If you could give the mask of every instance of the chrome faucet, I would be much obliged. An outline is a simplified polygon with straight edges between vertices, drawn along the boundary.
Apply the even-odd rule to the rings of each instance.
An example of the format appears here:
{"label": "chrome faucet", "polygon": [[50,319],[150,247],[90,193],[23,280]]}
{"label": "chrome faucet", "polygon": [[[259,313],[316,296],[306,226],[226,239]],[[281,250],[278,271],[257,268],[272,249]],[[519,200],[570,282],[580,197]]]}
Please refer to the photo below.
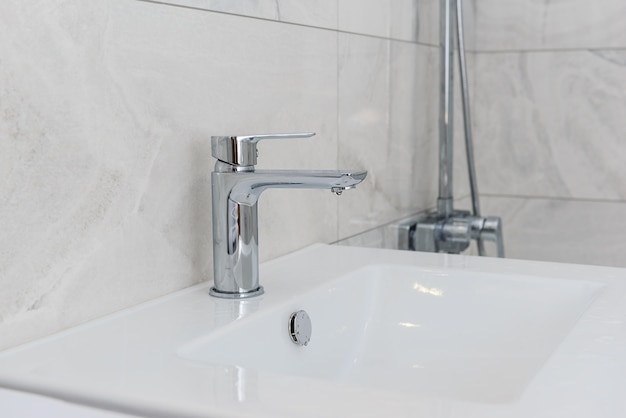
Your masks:
{"label": "chrome faucet", "polygon": [[257,144],[262,139],[309,138],[315,133],[298,133],[239,136],[212,136],[212,154],[217,160],[211,179],[212,185],[214,284],[210,291],[211,296],[234,299],[246,298],[263,294],[263,287],[259,285],[258,228],[257,202],[262,192],[269,188],[285,188],[328,189],[339,195],[345,190],[354,187],[365,179],[368,171],[341,171],[323,170],[317,171],[295,170],[255,170],[258,155]]}

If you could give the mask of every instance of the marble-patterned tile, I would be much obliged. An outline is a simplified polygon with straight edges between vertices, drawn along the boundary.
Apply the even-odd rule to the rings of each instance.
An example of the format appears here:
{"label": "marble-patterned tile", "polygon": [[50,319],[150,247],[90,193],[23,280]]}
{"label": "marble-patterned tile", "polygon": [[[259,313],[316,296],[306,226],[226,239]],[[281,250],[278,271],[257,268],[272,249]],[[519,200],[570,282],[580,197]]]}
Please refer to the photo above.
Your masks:
{"label": "marble-patterned tile", "polygon": [[389,190],[390,201],[395,209],[391,217],[395,219],[435,206],[438,193],[438,85],[435,81],[438,76],[438,48],[392,41],[390,60],[390,98],[389,141],[384,170],[381,177],[384,188]]}
{"label": "marble-patterned tile", "polygon": [[[198,144],[191,152],[207,156],[206,162],[196,167],[196,175],[209,172],[214,162],[206,148],[212,134],[222,134],[314,131],[318,136],[304,140],[266,141],[259,144],[259,169],[270,168],[274,169],[291,168],[318,169],[335,168],[337,159],[337,129],[336,125],[337,103],[337,38],[334,32],[304,27],[246,19],[232,16],[207,14],[201,21],[202,27],[197,27],[197,43],[173,66],[168,55],[141,52],[145,45],[124,46],[118,43],[115,50],[124,52],[117,62],[133,65],[131,70],[141,72],[171,64],[167,76],[174,85],[162,86],[157,78],[143,88],[149,89],[159,103],[170,101],[162,112],[186,128]],[[333,240],[336,235],[334,221],[307,229],[301,222],[297,207],[317,213],[327,213],[331,221],[336,215],[336,201],[330,193],[323,200],[311,192],[287,191],[274,193],[284,199],[274,198],[269,193],[261,198],[260,216],[261,236],[267,244],[261,247],[262,259],[272,258],[313,242]],[[172,52],[181,43],[174,34],[161,34],[163,30],[155,26],[155,32],[143,35],[151,41],[153,51],[165,47]],[[172,8],[164,7],[155,12],[160,16],[147,17],[145,27],[168,16]],[[293,240],[284,240],[281,236],[290,230],[297,231]],[[281,219],[282,228],[269,229],[272,219]],[[135,80],[128,79],[124,88],[133,89]],[[197,19],[197,12],[181,12]],[[137,96],[145,96],[146,90],[136,92]],[[180,73],[188,76],[178,79]],[[178,104],[170,103],[173,97]],[[298,202],[290,205],[284,201]],[[179,30],[173,24],[172,31]],[[163,190],[160,182],[155,184]]]}
{"label": "marble-patterned tile", "polygon": [[479,0],[461,0],[462,2],[463,12],[462,21],[464,29],[464,33],[465,47],[468,51],[472,51],[476,50],[476,2]]}
{"label": "marble-patterned tile", "polygon": [[438,35],[438,0],[395,0],[391,2],[380,0],[371,0],[366,3],[354,0],[317,0],[304,2],[296,0],[233,1],[215,0],[149,0],[153,2],[219,12],[319,27],[401,40],[414,41],[429,44],[436,44]]}
{"label": "marble-patterned tile", "polygon": [[[135,1],[111,2],[67,0],[43,6],[18,1],[4,2],[0,32],[0,96],[0,142],[1,200],[0,277],[0,347],[7,347],[192,284],[211,277],[211,222],[209,174],[215,161],[210,156],[210,135],[236,133],[318,131],[316,140],[261,144],[260,160],[265,167],[336,168],[337,156],[337,37],[331,31]],[[337,200],[335,195],[296,192],[288,197],[262,196],[261,217],[262,231],[262,256],[267,259],[318,241],[336,241]],[[309,220],[323,213],[323,223]]]}
{"label": "marble-patterned tile", "polygon": [[[127,213],[132,213],[136,203],[136,181],[150,164],[155,144],[159,138],[159,127],[152,130],[124,115],[125,106],[109,91],[99,45],[106,27],[107,6],[94,3],[79,5],[68,2],[38,7],[20,2],[4,2],[0,46],[2,53],[0,105],[1,159],[4,180],[0,186],[4,198],[0,204],[3,234],[0,240],[0,285],[4,291],[0,294],[0,346],[23,340],[23,333],[35,335],[43,329],[49,332],[59,327],[62,305],[50,306],[50,295],[65,285],[65,281],[99,244],[100,239],[121,227]],[[98,304],[93,301],[65,301],[70,304]],[[12,326],[18,333],[10,332]]]}
{"label": "marble-patterned tile", "polygon": [[224,0],[148,0],[152,2],[193,8],[265,19],[331,29],[337,29],[337,0],[310,0],[306,1],[292,0],[240,0],[236,1]]}
{"label": "marble-patterned tile", "polygon": [[[417,41],[419,33],[419,23],[423,23],[423,17],[418,15],[418,11],[422,13],[419,0],[397,0],[389,3],[389,37],[393,39],[410,41],[414,42]],[[423,28],[426,33],[428,28]]]}
{"label": "marble-patterned tile", "polygon": [[340,239],[377,226],[382,204],[388,208],[385,196],[386,191],[379,183],[379,177],[386,169],[386,156],[391,145],[389,138],[389,72],[390,41],[381,39],[349,34],[339,34],[339,83],[338,87],[339,111],[339,156],[338,163],[341,167],[368,170],[368,178],[352,192],[341,195],[338,230]]}
{"label": "marble-patterned tile", "polygon": [[350,237],[344,238],[338,241],[335,245],[355,247],[376,248],[385,248],[385,244],[384,233],[385,227],[378,227],[373,229],[359,233]]}
{"label": "marble-patterned tile", "polygon": [[[440,20],[440,0],[401,0],[388,2],[390,21],[390,25],[389,34],[392,39],[402,40],[421,43],[425,45],[438,46],[439,42]],[[474,50],[475,38],[474,34],[475,28],[474,20],[475,8],[473,5],[473,1],[463,1],[462,3],[464,12],[463,17],[465,40],[466,47],[470,50]],[[358,33],[369,33],[365,30],[362,30]],[[370,34],[382,36],[381,34],[371,33]]]}
{"label": "marble-patterned tile", "polygon": [[[420,43],[435,46],[439,44],[439,0],[417,0],[416,6],[417,22],[416,20],[417,30],[417,37],[415,40]],[[394,9],[394,15],[398,12]]]}
{"label": "marble-patterned tile", "polygon": [[626,33],[623,29],[623,23],[626,16],[626,3],[620,0],[596,0],[592,2],[584,0],[564,0],[560,1],[528,0],[503,1],[497,0],[476,0],[476,48],[481,51],[494,50],[522,50],[572,48],[584,49],[589,48],[626,48]]}
{"label": "marble-patterned tile", "polygon": [[391,30],[390,24],[391,20],[391,11],[390,2],[383,0],[376,0],[368,1],[367,7],[364,7],[363,2],[358,0],[337,0],[338,6],[338,30],[360,34],[376,36],[384,38],[390,38]]}
{"label": "marble-patterned tile", "polygon": [[[337,0],[314,0],[310,1],[292,0],[274,0],[271,2],[276,4],[277,10],[275,20],[330,29],[338,29],[338,15]],[[233,3],[229,1],[225,3]]]}
{"label": "marble-patterned tile", "polygon": [[615,86],[626,85],[626,51],[572,51],[567,52],[515,53],[481,53],[476,55],[476,93],[473,103],[477,147],[480,147],[477,164],[483,193],[496,194],[611,199],[626,199],[626,165],[622,164],[626,157],[626,144],[623,140],[623,133],[626,129],[626,91]]}
{"label": "marble-patterned tile", "polygon": [[436,161],[437,143],[433,132],[436,128],[435,107],[429,98],[436,94],[436,86],[430,82],[433,70],[431,57],[434,48],[396,41],[389,41],[355,35],[342,34],[340,38],[339,97],[339,165],[367,169],[369,173],[366,181],[353,192],[342,197],[340,204],[339,238],[350,236],[435,204],[436,170],[432,165]]}
{"label": "marble-patterned tile", "polygon": [[438,0],[396,0],[392,1],[380,0],[370,0],[366,4],[358,0],[338,0],[338,26],[339,30],[353,33],[426,44],[436,44],[438,37]]}
{"label": "marble-patterned tile", "polygon": [[505,250],[508,258],[621,267],[626,267],[624,255],[626,251],[626,243],[623,238],[626,234],[626,223],[620,220],[626,219],[626,203],[620,202],[582,201],[558,199],[537,199],[482,196],[483,207],[491,214],[497,214],[503,218]]}
{"label": "marble-patterned tile", "polygon": [[397,227],[392,224],[386,224],[344,239],[338,241],[335,245],[358,247],[392,249],[399,249],[399,233]]}
{"label": "marble-patterned tile", "polygon": [[[416,41],[423,44],[435,46],[439,46],[440,18],[440,14],[441,0],[418,0],[411,5],[415,8],[415,12],[410,11],[409,7],[396,6],[396,1],[392,2],[392,17],[398,16],[402,14],[413,13],[418,17],[415,24],[418,27],[410,33],[417,33],[416,38],[411,38],[407,36],[393,38],[399,39]],[[475,30],[475,9],[474,4],[475,0],[461,0],[463,8],[463,20],[465,43],[467,50],[473,50],[475,46],[475,38],[474,34]],[[404,21],[404,25],[408,25],[408,20],[405,16]],[[407,32],[405,28],[404,32]]]}

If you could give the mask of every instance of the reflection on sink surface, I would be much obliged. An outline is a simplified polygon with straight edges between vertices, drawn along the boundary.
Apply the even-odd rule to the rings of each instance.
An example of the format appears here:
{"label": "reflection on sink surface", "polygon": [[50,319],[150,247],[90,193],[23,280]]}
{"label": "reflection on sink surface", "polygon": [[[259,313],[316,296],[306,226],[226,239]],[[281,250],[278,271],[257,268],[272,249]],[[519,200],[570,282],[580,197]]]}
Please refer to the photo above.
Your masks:
{"label": "reflection on sink surface", "polygon": [[[191,360],[270,373],[329,380],[338,383],[430,396],[481,402],[503,403],[516,400],[559,343],[591,302],[602,284],[578,280],[547,279],[530,276],[432,270],[409,266],[374,265],[363,268],[281,305],[235,322],[215,332],[185,344],[178,351],[178,356]],[[304,309],[311,317],[313,328],[311,342],[305,347],[293,344],[286,329],[291,312]]]}

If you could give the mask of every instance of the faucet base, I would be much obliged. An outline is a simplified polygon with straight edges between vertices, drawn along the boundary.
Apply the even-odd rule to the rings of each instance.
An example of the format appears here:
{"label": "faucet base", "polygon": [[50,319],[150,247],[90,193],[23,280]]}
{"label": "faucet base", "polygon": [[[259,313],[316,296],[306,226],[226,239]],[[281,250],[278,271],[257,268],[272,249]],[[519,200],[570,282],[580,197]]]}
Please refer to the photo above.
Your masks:
{"label": "faucet base", "polygon": [[251,291],[245,292],[227,292],[221,291],[213,287],[210,288],[209,293],[212,296],[225,299],[242,299],[249,298],[262,295],[264,292],[263,286],[259,286],[259,287]]}

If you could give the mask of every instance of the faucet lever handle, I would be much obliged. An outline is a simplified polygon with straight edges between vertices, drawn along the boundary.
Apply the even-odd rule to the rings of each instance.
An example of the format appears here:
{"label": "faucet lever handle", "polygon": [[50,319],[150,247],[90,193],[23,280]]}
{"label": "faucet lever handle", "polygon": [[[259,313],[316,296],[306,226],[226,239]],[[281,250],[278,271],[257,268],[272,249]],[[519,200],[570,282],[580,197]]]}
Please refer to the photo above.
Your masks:
{"label": "faucet lever handle", "polygon": [[239,166],[253,166],[257,164],[257,144],[260,140],[271,139],[283,139],[306,138],[313,137],[315,133],[307,132],[303,133],[266,134],[239,136],[212,136],[212,141],[211,145],[213,157],[228,164]]}

